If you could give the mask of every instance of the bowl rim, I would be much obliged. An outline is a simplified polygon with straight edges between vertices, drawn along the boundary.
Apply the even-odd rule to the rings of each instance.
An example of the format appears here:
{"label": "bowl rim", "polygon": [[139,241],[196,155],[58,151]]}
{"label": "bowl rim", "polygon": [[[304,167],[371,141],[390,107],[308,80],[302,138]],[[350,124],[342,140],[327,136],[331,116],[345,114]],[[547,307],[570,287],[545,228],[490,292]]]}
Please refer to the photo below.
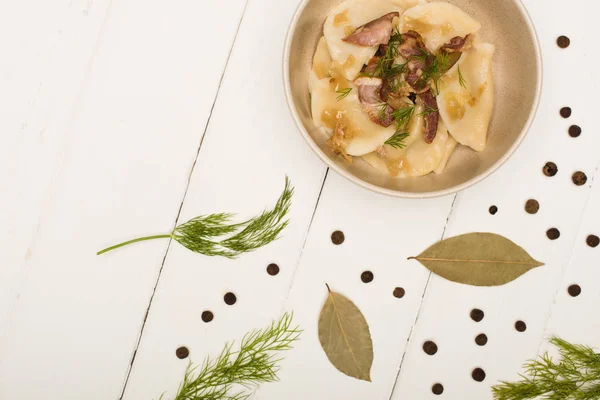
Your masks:
{"label": "bowl rim", "polygon": [[300,16],[309,2],[314,0],[301,0],[294,13],[284,41],[283,54],[283,79],[286,102],[296,126],[309,146],[326,165],[345,178],[357,185],[377,193],[393,197],[422,199],[439,197],[454,194],[464,190],[482,181],[494,173],[511,157],[524,140],[529,131],[538,111],[542,91],[543,73],[543,61],[541,48],[538,35],[531,17],[522,0],[513,0],[523,16],[534,43],[537,68],[536,91],[528,118],[519,135],[505,154],[484,172],[462,183],[445,189],[428,192],[407,192],[384,188],[362,180],[341,167],[330,158],[314,141],[300,119],[295,105],[292,98],[289,63],[292,39]]}

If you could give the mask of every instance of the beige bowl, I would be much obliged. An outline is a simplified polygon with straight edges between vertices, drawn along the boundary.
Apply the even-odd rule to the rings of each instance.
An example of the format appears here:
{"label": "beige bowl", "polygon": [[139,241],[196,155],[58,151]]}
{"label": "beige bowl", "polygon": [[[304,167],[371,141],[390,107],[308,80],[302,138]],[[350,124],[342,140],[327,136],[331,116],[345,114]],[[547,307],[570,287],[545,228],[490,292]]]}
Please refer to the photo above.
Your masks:
{"label": "beige bowl", "polygon": [[352,182],[379,193],[400,197],[419,198],[442,196],[460,191],[484,179],[501,166],[517,148],[524,138],[536,113],[540,96],[542,80],[542,64],[540,47],[532,21],[520,0],[454,0],[450,1],[481,22],[482,27],[478,35],[484,40],[497,46],[493,61],[495,84],[495,105],[489,128],[487,145],[483,152],[477,152],[465,146],[458,146],[452,155],[445,170],[441,175],[431,174],[422,177],[402,179],[385,176],[358,157],[350,164],[332,152],[326,144],[326,139],[312,121],[308,80],[314,52],[328,11],[342,0],[302,0],[291,22],[284,47],[283,72],[286,97],[294,120],[309,145],[327,165]]}

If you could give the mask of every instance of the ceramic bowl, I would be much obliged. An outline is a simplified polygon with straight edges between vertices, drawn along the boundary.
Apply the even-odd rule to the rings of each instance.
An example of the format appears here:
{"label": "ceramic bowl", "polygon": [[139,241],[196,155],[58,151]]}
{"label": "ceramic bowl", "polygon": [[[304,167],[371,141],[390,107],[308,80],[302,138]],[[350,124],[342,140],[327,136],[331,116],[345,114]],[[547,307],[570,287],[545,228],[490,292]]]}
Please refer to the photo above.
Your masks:
{"label": "ceramic bowl", "polygon": [[302,0],[292,19],[284,46],[283,63],[283,73],[286,98],[294,120],[301,133],[313,151],[331,168],[354,183],[376,192],[399,197],[422,198],[446,195],[460,191],[484,179],[500,167],[515,151],[527,133],[537,110],[542,84],[542,65],[541,52],[534,26],[521,0],[453,0],[449,1],[482,23],[478,37],[497,46],[493,61],[495,85],[494,109],[488,132],[488,141],[484,151],[477,152],[467,147],[459,145],[451,156],[444,173],[438,175],[434,174],[413,178],[393,178],[383,174],[358,157],[350,164],[330,150],[326,143],[327,138],[315,125],[311,117],[310,97],[308,83],[312,60],[328,11],[341,0]]}

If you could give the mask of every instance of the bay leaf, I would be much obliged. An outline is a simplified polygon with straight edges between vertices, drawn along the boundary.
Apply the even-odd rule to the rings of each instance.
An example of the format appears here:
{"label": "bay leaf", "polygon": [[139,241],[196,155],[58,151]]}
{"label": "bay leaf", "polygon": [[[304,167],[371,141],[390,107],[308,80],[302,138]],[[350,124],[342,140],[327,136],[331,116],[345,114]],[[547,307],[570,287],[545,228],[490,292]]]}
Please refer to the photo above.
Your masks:
{"label": "bay leaf", "polygon": [[370,372],[374,356],[369,327],[365,318],[356,305],[346,297],[333,291],[327,286],[328,296],[321,310],[318,326],[319,338],[322,348],[330,361],[336,369],[345,374],[360,380],[371,381]]}
{"label": "bay leaf", "polygon": [[445,239],[431,246],[418,256],[408,258],[417,260],[434,273],[454,282],[477,286],[499,286],[512,281],[534,268],[545,265],[534,259],[522,248],[510,240],[498,234],[476,232]]}

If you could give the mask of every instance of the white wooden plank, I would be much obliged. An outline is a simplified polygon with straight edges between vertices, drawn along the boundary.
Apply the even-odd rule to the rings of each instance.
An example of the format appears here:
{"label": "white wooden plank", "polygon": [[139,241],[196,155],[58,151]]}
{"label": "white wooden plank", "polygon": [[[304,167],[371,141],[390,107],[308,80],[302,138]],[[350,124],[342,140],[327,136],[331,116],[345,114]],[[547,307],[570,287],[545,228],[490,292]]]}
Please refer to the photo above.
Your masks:
{"label": "white wooden plank", "polygon": [[[38,230],[34,235],[20,284],[14,294],[17,298],[1,347],[0,374],[0,398],[29,399],[33,398],[92,399],[116,398],[120,395],[133,350],[168,242],[147,243],[100,257],[94,253],[103,246],[138,235],[170,230],[177,214],[199,142],[204,130],[244,4],[242,0],[229,2],[225,10],[218,1],[181,1],[167,3],[135,1],[115,2],[94,50],[94,62],[79,89],[81,93],[71,115],[58,117],[66,125],[57,125],[56,143],[48,149],[61,153],[57,158],[56,175],[45,192]],[[20,155],[31,163],[24,174],[46,169],[45,158],[33,161],[24,150]],[[56,87],[47,94],[49,100],[59,101],[62,93]],[[17,198],[9,207],[35,212],[34,202],[21,209]],[[57,60],[56,67],[70,63],[66,58]]]}
{"label": "white wooden plank", "polygon": [[[548,319],[549,311],[579,230],[582,210],[589,194],[591,179],[584,186],[578,187],[571,182],[571,174],[578,170],[584,171],[590,179],[600,159],[597,150],[600,140],[593,132],[600,127],[594,118],[595,108],[589,101],[589,93],[597,90],[600,83],[592,68],[598,57],[585,49],[591,38],[589,24],[579,21],[584,1],[576,1],[567,9],[558,9],[546,4],[527,3],[537,24],[545,58],[545,85],[539,114],[529,136],[511,160],[493,176],[475,187],[459,194],[446,231],[446,237],[474,231],[487,231],[502,234],[523,247],[534,257],[546,263],[544,267],[533,270],[512,283],[496,288],[477,288],[453,283],[436,276],[432,276],[392,399],[419,398],[435,398],[430,387],[439,381],[444,387],[444,399],[492,399],[490,386],[500,380],[516,379],[524,360],[536,356]],[[542,168],[548,160],[558,164],[559,174],[551,178],[542,175]],[[528,215],[523,208],[529,198],[538,199],[541,211],[535,215]],[[438,353],[432,356],[425,354],[421,346],[427,340],[433,340],[439,347]],[[556,46],[556,38],[563,33],[572,39],[571,47],[563,51]],[[580,125],[584,131],[579,138],[570,138],[566,131],[572,122]],[[471,373],[476,366],[482,368],[488,375],[482,383],[472,380]],[[485,311],[483,322],[475,323],[468,315],[473,307]],[[563,105],[573,107],[573,116],[568,120],[561,119],[559,111]],[[546,237],[546,229],[557,227],[562,235],[553,242]],[[474,338],[484,332],[490,341],[483,347],[475,345]],[[519,333],[514,326],[517,320],[525,321],[528,329]],[[575,69],[579,71],[572,79],[563,79],[566,73]],[[487,212],[492,204],[500,210],[493,216]],[[562,20],[562,24],[550,24],[551,20]]]}
{"label": "white wooden plank", "polygon": [[[405,200],[378,195],[359,188],[335,174],[329,173],[286,307],[294,313],[304,333],[295,350],[287,355],[280,374],[281,382],[263,386],[258,393],[257,399],[323,399],[327,398],[360,399],[386,399],[390,396],[407,340],[421,302],[422,292],[428,277],[428,271],[407,260],[415,251],[440,238],[454,196],[425,200]],[[352,300],[362,311],[369,324],[374,347],[374,363],[371,371],[372,383],[361,381],[345,376],[334,368],[321,348],[318,338],[318,316],[327,295],[325,283]],[[331,232],[339,229],[345,233],[345,242],[335,247],[330,238]],[[369,283],[362,283],[361,275],[365,270],[374,273],[374,280]],[[392,293],[397,286],[406,290],[403,298],[395,298]]]}
{"label": "white wooden plank", "polygon": [[51,2],[24,1],[13,3],[5,2],[0,5],[0,46],[4,53],[0,67],[0,86],[2,93],[0,100],[0,165],[0,223],[3,227],[0,237],[1,243],[9,243],[4,252],[5,262],[0,271],[0,357],[2,353],[2,339],[5,335],[10,311],[14,305],[23,276],[30,246],[36,231],[42,205],[53,179],[65,142],[65,134],[73,115],[73,109],[94,52],[99,30],[105,18],[109,1],[64,1]]}
{"label": "white wooden plank", "polygon": [[[582,225],[576,240],[573,254],[569,262],[568,268],[560,283],[552,310],[551,317],[543,339],[548,339],[555,335],[574,343],[580,343],[600,349],[600,321],[597,317],[597,309],[600,302],[600,270],[598,266],[600,262],[600,247],[592,247],[586,243],[587,237],[591,235],[600,236],[600,171],[596,171],[593,188],[583,216]],[[581,293],[576,296],[569,295],[569,288],[572,284],[580,287]],[[544,341],[542,353],[548,349],[547,341]]]}
{"label": "white wooden plank", "polygon": [[[281,239],[263,248],[234,260],[198,255],[176,244],[170,248],[125,393],[125,399],[157,398],[165,391],[165,399],[173,398],[189,360],[179,360],[174,353],[179,346],[186,346],[190,352],[190,360],[200,364],[206,355],[218,355],[226,341],[239,339],[250,329],[261,328],[281,315],[283,303],[293,276],[326,169],[304,142],[294,126],[284,99],[281,72],[281,51],[288,23],[295,8],[294,1],[249,0],[207,133],[202,145],[180,218],[181,223],[200,214],[216,212],[238,212],[240,220],[252,216],[273,205],[283,189],[284,177],[288,175],[296,189],[290,214],[290,224],[285,230]],[[223,295],[230,291],[237,295],[237,303],[230,307],[223,302]],[[277,263],[282,271],[276,276],[269,276],[265,270],[269,263]],[[214,320],[207,324],[200,319],[204,309],[214,313]]]}

